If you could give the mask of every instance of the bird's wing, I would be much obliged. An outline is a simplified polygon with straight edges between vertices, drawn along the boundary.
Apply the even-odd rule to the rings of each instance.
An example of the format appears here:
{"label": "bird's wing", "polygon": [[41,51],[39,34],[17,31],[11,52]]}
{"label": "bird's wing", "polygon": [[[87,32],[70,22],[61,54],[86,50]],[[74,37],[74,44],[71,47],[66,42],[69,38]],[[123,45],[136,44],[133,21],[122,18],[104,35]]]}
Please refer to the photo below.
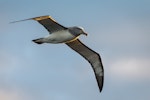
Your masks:
{"label": "bird's wing", "polygon": [[20,22],[21,21],[32,20],[36,20],[37,21],[46,28],[49,32],[50,33],[51,33],[62,30],[67,29],[67,28],[63,26],[58,23],[53,19],[51,18],[53,17],[46,15],[48,16],[42,16],[31,18],[18,21],[12,22],[10,23]]}
{"label": "bird's wing", "polygon": [[76,40],[72,42],[66,43],[67,45],[82,56],[90,63],[94,71],[95,75],[99,88],[100,92],[102,91],[103,85],[104,75],[104,71],[101,59],[99,54],[92,50],[86,46],[81,42],[80,41],[78,38],[77,40]]}

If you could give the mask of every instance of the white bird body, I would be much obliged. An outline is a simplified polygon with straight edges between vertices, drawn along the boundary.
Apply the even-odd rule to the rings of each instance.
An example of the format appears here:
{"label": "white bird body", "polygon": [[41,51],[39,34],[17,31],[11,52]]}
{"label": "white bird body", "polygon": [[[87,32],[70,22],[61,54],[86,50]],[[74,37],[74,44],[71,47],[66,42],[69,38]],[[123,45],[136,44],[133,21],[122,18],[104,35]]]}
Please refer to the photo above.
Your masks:
{"label": "white bird body", "polygon": [[43,38],[42,39],[44,43],[54,43],[55,44],[60,43],[64,43],[69,42],[73,40],[79,38],[77,37],[72,34],[70,34],[68,30],[60,30],[62,31],[57,31],[51,34],[50,34],[47,36]]}

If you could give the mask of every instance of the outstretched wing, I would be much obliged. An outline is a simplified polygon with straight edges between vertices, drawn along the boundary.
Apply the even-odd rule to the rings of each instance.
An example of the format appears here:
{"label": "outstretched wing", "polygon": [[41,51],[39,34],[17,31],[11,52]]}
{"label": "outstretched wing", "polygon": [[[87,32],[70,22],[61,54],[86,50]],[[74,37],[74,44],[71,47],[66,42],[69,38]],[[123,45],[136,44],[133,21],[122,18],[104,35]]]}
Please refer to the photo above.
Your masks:
{"label": "outstretched wing", "polygon": [[95,75],[99,88],[100,92],[102,91],[103,85],[104,75],[104,71],[101,59],[99,54],[89,48],[82,43],[81,43],[79,39],[76,40],[72,42],[66,43],[67,45],[78,53],[86,59],[91,65],[94,71]]}
{"label": "outstretched wing", "polygon": [[62,30],[67,29],[67,28],[63,26],[58,23],[53,19],[51,18],[53,17],[46,15],[48,16],[41,16],[27,19],[13,22],[10,23],[13,23],[22,21],[31,20],[36,20],[37,21],[46,28],[49,32],[50,33],[51,33]]}

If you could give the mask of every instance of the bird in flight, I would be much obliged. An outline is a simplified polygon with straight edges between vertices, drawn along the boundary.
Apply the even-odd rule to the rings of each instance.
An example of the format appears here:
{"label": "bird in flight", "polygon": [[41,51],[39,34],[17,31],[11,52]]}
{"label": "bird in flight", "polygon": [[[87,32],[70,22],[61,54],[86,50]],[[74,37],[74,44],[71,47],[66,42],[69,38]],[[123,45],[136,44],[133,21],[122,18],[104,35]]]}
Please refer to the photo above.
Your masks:
{"label": "bird in flight", "polygon": [[103,66],[100,55],[96,52],[91,49],[85,45],[78,39],[81,34],[88,36],[87,35],[83,28],[75,26],[73,27],[67,27],[63,26],[55,21],[52,17],[47,15],[48,16],[41,16],[27,19],[13,22],[10,23],[13,23],[23,21],[30,20],[34,20],[38,22],[46,28],[49,33],[49,35],[45,37],[40,38],[32,40],[34,42],[38,44],[49,43],[53,43],[55,44],[60,43],[64,43],[70,47],[72,49],[78,53],[83,57],[90,63],[95,74],[95,78],[96,78],[100,93],[102,91],[104,79],[104,71]]}

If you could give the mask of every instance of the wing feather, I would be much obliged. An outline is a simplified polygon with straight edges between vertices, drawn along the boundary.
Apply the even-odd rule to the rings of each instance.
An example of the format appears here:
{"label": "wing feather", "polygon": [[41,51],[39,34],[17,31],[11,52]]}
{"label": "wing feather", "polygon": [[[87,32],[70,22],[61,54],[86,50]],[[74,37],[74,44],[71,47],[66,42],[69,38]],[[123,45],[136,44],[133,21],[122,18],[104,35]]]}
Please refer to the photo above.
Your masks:
{"label": "wing feather", "polygon": [[104,75],[104,71],[101,59],[99,54],[92,50],[86,46],[78,39],[72,42],[66,43],[67,45],[82,56],[90,63],[94,71],[95,75],[98,85],[100,92],[102,91],[103,85]]}
{"label": "wing feather", "polygon": [[31,18],[18,21],[10,22],[13,23],[20,22],[21,21],[32,20],[36,20],[37,21],[46,28],[49,32],[50,33],[51,33],[62,30],[67,29],[67,28],[63,26],[58,23],[53,19],[52,18],[51,16],[45,15],[47,16],[42,16]]}
{"label": "wing feather", "polygon": [[58,23],[53,19],[51,18],[53,17],[47,16],[42,16],[33,18],[31,18],[37,21],[42,25],[51,33],[62,30],[67,29],[67,28],[63,26]]}

